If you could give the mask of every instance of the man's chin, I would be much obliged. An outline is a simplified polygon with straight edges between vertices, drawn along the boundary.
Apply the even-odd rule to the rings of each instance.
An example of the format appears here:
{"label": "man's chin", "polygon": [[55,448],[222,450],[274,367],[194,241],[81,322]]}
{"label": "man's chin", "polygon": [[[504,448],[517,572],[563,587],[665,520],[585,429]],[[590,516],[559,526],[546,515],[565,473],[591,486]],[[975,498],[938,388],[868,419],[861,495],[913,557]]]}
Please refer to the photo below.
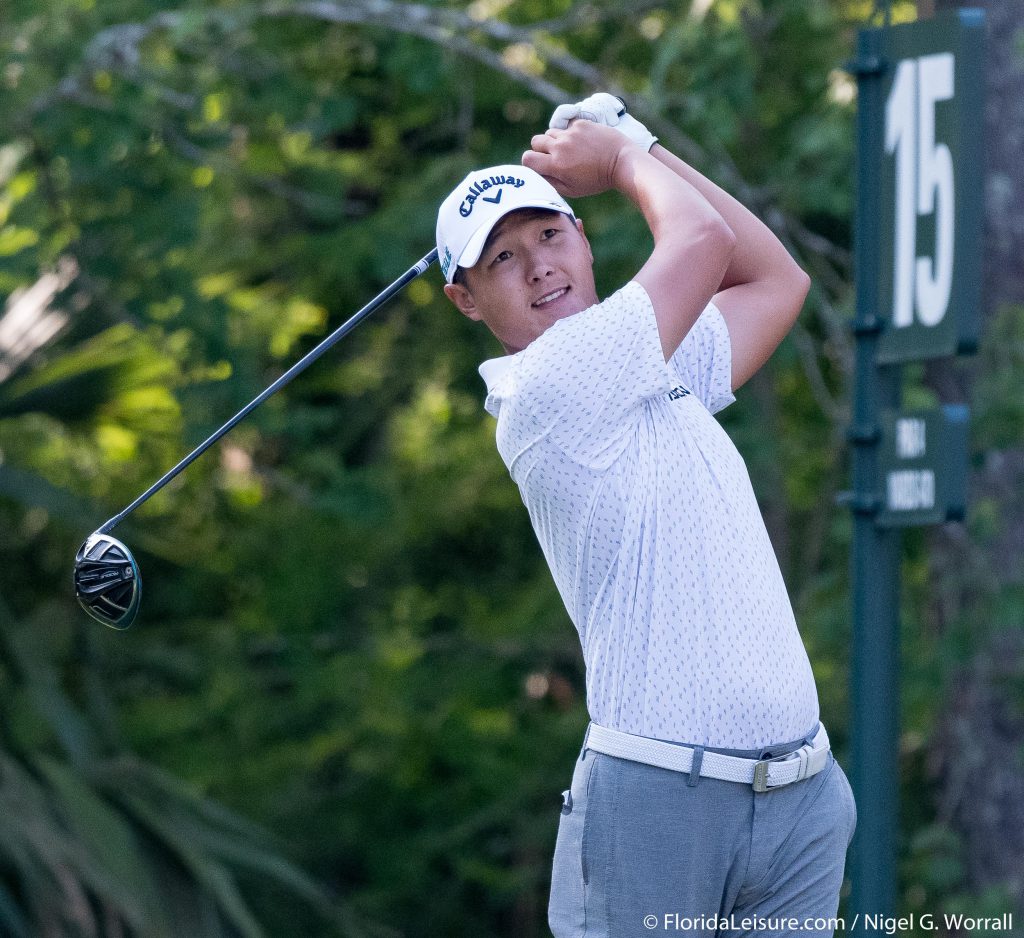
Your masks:
{"label": "man's chin", "polygon": [[[574,293],[570,293],[565,297],[551,304],[551,309],[533,309],[536,332],[535,339],[556,323],[580,313],[594,305],[598,300],[589,303]],[[535,315],[541,311],[541,315]]]}

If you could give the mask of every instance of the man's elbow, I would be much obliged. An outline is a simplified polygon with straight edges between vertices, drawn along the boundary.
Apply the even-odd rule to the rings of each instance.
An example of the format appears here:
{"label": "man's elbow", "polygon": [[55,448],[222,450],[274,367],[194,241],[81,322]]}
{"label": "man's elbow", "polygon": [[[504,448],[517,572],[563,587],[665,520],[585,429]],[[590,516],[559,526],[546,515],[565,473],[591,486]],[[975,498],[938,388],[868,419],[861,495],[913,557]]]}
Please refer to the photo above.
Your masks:
{"label": "man's elbow", "polygon": [[794,285],[794,291],[798,295],[799,303],[802,304],[808,294],[812,282],[811,278],[803,268],[794,260],[792,264],[792,277]]}
{"label": "man's elbow", "polygon": [[716,211],[711,217],[707,218],[701,226],[699,234],[699,241],[708,258],[715,264],[721,267],[723,277],[730,264],[737,246],[737,237],[732,229]]}
{"label": "man's elbow", "polygon": [[812,283],[810,276],[794,261],[786,274],[782,288],[784,299],[783,307],[790,313],[793,323],[799,317]]}
{"label": "man's elbow", "polygon": [[737,245],[737,236],[727,222],[721,216],[716,213],[716,217],[708,222],[708,237],[712,238],[726,257],[727,261],[731,260]]}

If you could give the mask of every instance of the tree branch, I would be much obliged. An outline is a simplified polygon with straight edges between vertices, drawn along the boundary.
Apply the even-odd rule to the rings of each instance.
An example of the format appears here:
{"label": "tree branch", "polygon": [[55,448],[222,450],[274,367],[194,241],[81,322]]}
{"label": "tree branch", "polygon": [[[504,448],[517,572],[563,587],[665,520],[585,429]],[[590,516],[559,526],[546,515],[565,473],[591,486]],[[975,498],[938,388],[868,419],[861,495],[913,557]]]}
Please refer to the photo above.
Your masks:
{"label": "tree branch", "polygon": [[[816,273],[827,289],[820,291],[814,308],[828,335],[842,372],[851,373],[852,353],[845,323],[830,299],[847,286],[842,274],[851,268],[850,253],[805,226],[796,218],[784,212],[745,179],[728,153],[718,146],[713,155],[662,115],[651,96],[627,93],[601,70],[572,55],[551,37],[580,23],[612,17],[612,11],[596,11],[589,5],[578,5],[561,18],[522,28],[496,19],[476,18],[466,11],[397,0],[302,0],[298,2],[270,1],[229,10],[162,11],[143,23],[118,24],[99,32],[87,46],[78,75],[68,76],[52,91],[38,97],[28,109],[29,118],[62,98],[83,106],[111,111],[110,102],[89,90],[85,77],[100,67],[157,90],[161,101],[181,111],[196,106],[195,97],[159,86],[141,65],[140,44],[156,30],[168,30],[179,37],[216,27],[226,33],[262,18],[304,17],[328,22],[381,28],[419,37],[504,75],[550,105],[574,99],[577,94],[518,64],[508,53],[518,45],[530,48],[544,66],[575,79],[588,90],[602,88],[628,100],[631,112],[646,123],[682,159],[705,170],[766,221],[790,252]],[[831,420],[839,413],[817,365],[813,341],[806,332],[797,335],[801,359],[816,400]],[[306,197],[280,182],[263,178],[255,182],[283,197],[309,208]],[[210,163],[212,158],[179,135],[175,142],[180,153]],[[487,43],[504,45],[501,50]]]}

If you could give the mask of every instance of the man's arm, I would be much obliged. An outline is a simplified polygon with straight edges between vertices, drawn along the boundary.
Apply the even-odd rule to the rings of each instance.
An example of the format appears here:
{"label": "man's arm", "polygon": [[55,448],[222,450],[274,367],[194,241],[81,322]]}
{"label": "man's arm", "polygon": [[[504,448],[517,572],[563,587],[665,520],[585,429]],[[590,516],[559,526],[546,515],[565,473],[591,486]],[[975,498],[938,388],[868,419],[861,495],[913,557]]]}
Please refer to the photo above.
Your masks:
{"label": "man's arm", "polygon": [[654,309],[665,360],[670,358],[718,289],[731,265],[736,238],[723,216],[689,180],[610,128],[586,121],[576,121],[566,130],[551,130],[532,139],[532,150],[523,154],[523,164],[547,177],[564,196],[589,195],[615,187],[639,207],[654,237],[654,251],[634,279],[646,289]]}
{"label": "man's arm", "polygon": [[580,102],[559,106],[551,117],[551,127],[564,128],[581,119],[612,127],[650,152],[654,157],[701,192],[723,217],[737,237],[737,247],[714,300],[727,322],[732,350],[732,390],[736,390],[766,362],[798,316],[811,282],[767,227],[741,204],[663,147],[655,145],[656,139],[645,126],[628,115],[622,101],[610,94],[599,92]]}
{"label": "man's arm", "polygon": [[732,349],[732,390],[736,390],[764,365],[796,321],[810,287],[810,279],[771,231],[741,203],[662,146],[655,144],[649,152],[655,159],[697,189],[718,212],[736,235],[736,247],[722,281],[713,299],[727,323]]}

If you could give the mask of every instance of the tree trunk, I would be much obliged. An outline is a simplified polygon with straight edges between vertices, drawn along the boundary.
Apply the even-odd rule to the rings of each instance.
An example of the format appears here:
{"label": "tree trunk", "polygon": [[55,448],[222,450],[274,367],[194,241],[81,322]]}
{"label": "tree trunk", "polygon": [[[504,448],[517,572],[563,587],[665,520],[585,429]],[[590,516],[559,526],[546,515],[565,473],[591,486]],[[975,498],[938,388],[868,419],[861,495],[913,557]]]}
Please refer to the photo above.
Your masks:
{"label": "tree trunk", "polygon": [[929,606],[921,616],[951,639],[953,628],[972,637],[971,661],[950,674],[935,735],[928,744],[927,765],[938,785],[938,817],[961,835],[970,889],[977,895],[994,887],[1008,890],[1024,914],[1024,736],[1024,608],[1024,393],[1016,389],[1024,386],[1024,171],[1024,4],[1019,0],[919,0],[919,13],[970,6],[984,8],[987,20],[985,141],[987,165],[984,256],[984,303],[981,353],[953,366],[947,359],[927,364],[924,381],[944,401],[970,401],[975,469],[971,475],[968,524],[933,527],[927,534],[930,563]]}

